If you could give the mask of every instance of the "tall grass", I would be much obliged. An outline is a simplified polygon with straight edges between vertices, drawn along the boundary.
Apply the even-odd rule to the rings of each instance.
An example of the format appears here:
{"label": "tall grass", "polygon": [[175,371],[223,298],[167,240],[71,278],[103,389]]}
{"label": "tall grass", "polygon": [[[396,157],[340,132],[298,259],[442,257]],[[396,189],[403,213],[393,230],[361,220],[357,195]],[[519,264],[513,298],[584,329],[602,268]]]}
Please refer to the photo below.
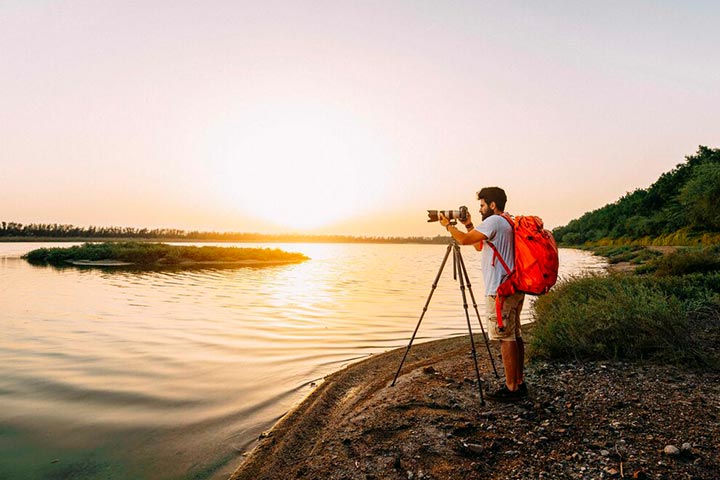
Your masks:
{"label": "tall grass", "polygon": [[650,359],[699,366],[718,367],[719,360],[716,343],[720,329],[720,274],[657,278],[650,276],[589,276],[565,281],[535,303],[536,324],[529,352],[531,357],[549,359],[627,359],[631,360]]}

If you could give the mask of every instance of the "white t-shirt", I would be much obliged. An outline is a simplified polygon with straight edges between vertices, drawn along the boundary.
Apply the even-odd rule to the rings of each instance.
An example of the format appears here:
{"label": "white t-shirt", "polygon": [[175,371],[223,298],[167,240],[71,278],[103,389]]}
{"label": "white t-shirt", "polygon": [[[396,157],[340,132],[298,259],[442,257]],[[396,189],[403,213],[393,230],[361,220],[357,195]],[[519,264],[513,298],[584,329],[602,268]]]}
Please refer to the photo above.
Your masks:
{"label": "white t-shirt", "polygon": [[[489,217],[478,226],[477,230],[487,236],[496,248],[511,271],[514,267],[514,241],[513,228],[507,220],[496,214]],[[486,240],[483,245],[481,266],[485,289],[485,295],[496,295],[497,288],[504,281],[508,274],[500,261],[496,259],[493,266],[494,250],[488,245]]]}

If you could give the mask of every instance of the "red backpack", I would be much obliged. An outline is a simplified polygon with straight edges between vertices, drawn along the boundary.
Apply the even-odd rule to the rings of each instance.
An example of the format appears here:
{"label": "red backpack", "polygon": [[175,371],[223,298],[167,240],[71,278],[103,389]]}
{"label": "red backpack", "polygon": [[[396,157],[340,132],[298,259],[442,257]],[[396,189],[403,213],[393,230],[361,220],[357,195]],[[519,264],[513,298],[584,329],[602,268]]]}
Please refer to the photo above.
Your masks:
{"label": "red backpack", "polygon": [[491,242],[487,242],[493,250],[493,262],[497,258],[508,273],[508,278],[497,288],[496,304],[498,327],[503,330],[502,313],[502,308],[505,298],[517,292],[521,292],[533,295],[540,295],[548,292],[555,283],[557,279],[559,263],[557,246],[551,232],[545,229],[543,222],[538,216],[518,216],[513,218],[504,213],[500,215],[507,220],[513,228],[514,234],[514,246],[515,256],[514,268],[512,272]]}

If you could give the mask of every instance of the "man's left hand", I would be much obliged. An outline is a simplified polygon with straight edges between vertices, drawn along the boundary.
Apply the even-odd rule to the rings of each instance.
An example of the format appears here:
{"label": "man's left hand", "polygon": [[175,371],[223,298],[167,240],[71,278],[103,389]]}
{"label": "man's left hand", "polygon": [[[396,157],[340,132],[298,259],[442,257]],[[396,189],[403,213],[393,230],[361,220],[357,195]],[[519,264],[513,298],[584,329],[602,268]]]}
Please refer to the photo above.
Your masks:
{"label": "man's left hand", "polygon": [[438,215],[440,224],[443,228],[447,228],[447,227],[450,223],[449,219],[446,218],[443,213],[439,213]]}

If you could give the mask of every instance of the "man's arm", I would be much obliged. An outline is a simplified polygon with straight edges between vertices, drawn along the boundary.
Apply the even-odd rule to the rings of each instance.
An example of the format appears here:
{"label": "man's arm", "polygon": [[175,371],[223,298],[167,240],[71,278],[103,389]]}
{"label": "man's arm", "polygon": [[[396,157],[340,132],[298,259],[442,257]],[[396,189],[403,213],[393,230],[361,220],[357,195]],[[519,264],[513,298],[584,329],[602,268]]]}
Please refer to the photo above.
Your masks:
{"label": "man's arm", "polygon": [[[441,225],[447,229],[456,241],[462,245],[474,245],[477,250],[482,250],[482,243],[479,248],[475,245],[487,239],[487,236],[475,229],[472,229],[466,233],[461,231],[456,227],[452,225],[448,226],[450,221],[441,213],[439,213],[439,220]],[[464,225],[471,225],[471,219],[469,214],[468,217]]]}

